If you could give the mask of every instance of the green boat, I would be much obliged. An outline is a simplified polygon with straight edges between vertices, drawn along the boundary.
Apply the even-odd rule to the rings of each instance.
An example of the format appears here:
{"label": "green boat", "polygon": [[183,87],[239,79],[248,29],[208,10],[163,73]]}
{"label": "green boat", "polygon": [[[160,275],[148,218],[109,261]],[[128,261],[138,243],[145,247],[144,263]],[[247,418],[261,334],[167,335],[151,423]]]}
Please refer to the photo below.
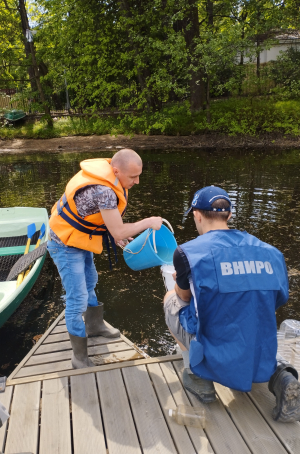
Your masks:
{"label": "green boat", "polygon": [[4,116],[5,119],[11,122],[15,122],[22,119],[26,117],[26,113],[24,111],[20,110],[13,109],[8,112],[5,113]]}
{"label": "green boat", "polygon": [[24,278],[21,284],[17,288],[17,278],[11,281],[5,281],[12,267],[24,254],[27,241],[27,226],[34,223],[36,228],[36,233],[32,236],[29,251],[33,251],[40,235],[39,231],[43,223],[46,227],[44,236],[40,241],[40,245],[48,239],[49,229],[48,214],[45,208],[31,208],[16,207],[12,208],[0,208],[0,328],[14,312],[27,295],[33,286],[42,268],[46,254],[36,260],[31,267],[30,271]]}

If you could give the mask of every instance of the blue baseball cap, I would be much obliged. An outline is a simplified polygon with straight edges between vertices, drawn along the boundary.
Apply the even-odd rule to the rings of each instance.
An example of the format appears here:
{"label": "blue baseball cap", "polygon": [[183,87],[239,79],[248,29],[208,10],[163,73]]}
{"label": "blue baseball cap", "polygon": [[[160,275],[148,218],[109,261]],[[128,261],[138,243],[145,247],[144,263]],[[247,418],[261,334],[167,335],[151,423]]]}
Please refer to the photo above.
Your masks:
{"label": "blue baseball cap", "polygon": [[[213,186],[208,186],[201,189],[196,192],[193,199],[191,206],[185,213],[186,216],[193,208],[206,211],[222,212],[231,211],[231,202],[227,192],[219,187],[211,185]],[[219,199],[226,199],[229,203],[229,208],[212,208],[212,203]]]}

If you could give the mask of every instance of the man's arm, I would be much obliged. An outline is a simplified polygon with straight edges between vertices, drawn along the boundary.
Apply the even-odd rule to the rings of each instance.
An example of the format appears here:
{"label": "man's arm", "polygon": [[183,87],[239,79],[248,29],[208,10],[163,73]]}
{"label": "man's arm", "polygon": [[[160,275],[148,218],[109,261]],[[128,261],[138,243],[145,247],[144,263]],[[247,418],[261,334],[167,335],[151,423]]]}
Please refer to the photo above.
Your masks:
{"label": "man's arm", "polygon": [[175,292],[183,301],[188,302],[191,300],[192,294],[190,288],[189,280],[190,268],[187,258],[182,250],[179,245],[174,253],[173,261],[176,272],[173,277],[176,282],[175,287]]}
{"label": "man's arm", "polygon": [[190,302],[192,295],[191,291],[190,289],[186,290],[181,289],[176,282],[175,287],[175,291],[178,296],[184,301],[186,302]]}
{"label": "man's arm", "polygon": [[142,220],[135,223],[125,223],[124,225],[122,218],[118,209],[110,209],[104,210],[100,209],[101,213],[104,223],[112,236],[113,236],[116,242],[118,242],[124,239],[135,235],[147,229],[147,228],[151,228],[154,230],[159,230],[162,224],[162,217],[154,217],[146,218]]}

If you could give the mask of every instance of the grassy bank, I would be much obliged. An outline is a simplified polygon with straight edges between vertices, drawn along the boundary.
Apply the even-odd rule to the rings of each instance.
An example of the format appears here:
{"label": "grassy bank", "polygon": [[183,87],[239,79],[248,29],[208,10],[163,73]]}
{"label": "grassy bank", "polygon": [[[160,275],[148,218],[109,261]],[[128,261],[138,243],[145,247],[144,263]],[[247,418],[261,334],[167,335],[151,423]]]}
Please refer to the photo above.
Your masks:
{"label": "grassy bank", "polygon": [[173,135],[185,135],[209,133],[222,133],[231,136],[243,135],[252,136],[268,133],[279,133],[283,135],[300,136],[300,100],[280,101],[270,97],[264,98],[218,100],[212,102],[210,114],[211,118],[210,122],[207,121],[207,112],[203,111],[196,114],[191,114],[187,103],[165,107],[161,112],[131,114],[117,117],[69,118],[55,119],[53,128],[49,128],[42,120],[14,127],[3,126],[0,130],[0,138],[49,138],[78,135],[126,134]]}

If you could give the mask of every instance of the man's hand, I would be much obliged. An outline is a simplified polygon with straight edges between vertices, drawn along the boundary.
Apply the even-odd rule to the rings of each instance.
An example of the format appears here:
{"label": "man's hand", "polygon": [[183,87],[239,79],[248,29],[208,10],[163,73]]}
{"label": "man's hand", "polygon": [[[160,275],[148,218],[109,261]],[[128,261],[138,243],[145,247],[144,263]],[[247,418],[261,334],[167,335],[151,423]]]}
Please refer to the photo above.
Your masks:
{"label": "man's hand", "polygon": [[117,241],[116,244],[119,246],[125,247],[130,241],[133,241],[133,239],[134,238],[130,237],[129,238]]}
{"label": "man's hand", "polygon": [[118,209],[113,209],[111,210],[101,210],[101,213],[104,223],[112,236],[113,236],[116,242],[123,241],[124,238],[128,238],[137,234],[147,229],[147,228],[151,228],[154,230],[159,230],[162,224],[162,217],[149,217],[135,223],[125,223],[124,225],[122,218]]}
{"label": "man's hand", "polygon": [[151,217],[150,219],[149,217],[150,224],[151,222],[150,228],[154,230],[159,230],[161,228],[162,222],[162,218],[160,217]]}
{"label": "man's hand", "polygon": [[122,240],[116,241],[116,245],[117,245],[121,247],[125,247],[128,243],[127,239]]}

